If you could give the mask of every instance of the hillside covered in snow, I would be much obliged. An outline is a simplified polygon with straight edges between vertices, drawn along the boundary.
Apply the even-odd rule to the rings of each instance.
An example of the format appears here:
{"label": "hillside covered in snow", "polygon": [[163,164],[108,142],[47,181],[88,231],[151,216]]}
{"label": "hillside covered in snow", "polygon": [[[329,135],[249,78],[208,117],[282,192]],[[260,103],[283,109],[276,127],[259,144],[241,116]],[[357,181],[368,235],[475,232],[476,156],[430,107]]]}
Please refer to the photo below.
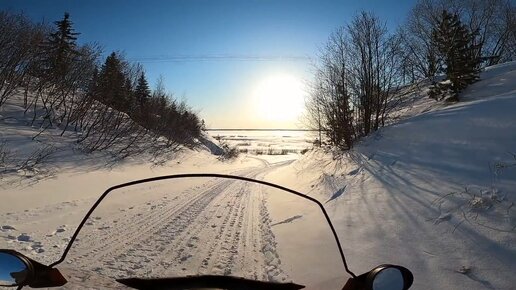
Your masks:
{"label": "hillside covered in snow", "polygon": [[385,262],[404,265],[413,271],[415,276],[414,289],[512,289],[516,283],[514,272],[516,265],[516,125],[516,63],[512,62],[487,68],[481,75],[479,81],[469,87],[461,96],[462,101],[454,104],[439,104],[432,100],[419,97],[405,115],[415,115],[396,122],[360,142],[354,149],[344,153],[335,153],[319,150],[310,152],[291,165],[266,177],[312,194],[325,204],[336,224],[352,269],[358,272],[364,272],[376,265]]}

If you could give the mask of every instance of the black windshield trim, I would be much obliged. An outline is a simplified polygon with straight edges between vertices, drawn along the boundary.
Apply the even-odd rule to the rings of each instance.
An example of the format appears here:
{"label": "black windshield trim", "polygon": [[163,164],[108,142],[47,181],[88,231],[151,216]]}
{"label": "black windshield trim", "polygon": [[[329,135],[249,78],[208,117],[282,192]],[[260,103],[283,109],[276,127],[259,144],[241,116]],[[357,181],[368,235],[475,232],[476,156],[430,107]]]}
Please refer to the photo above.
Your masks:
{"label": "black windshield trim", "polygon": [[357,276],[349,270],[342,247],[335,229],[322,203],[316,199],[307,195],[291,189],[272,183],[260,180],[239,176],[223,174],[201,173],[193,173],[191,174],[180,174],[160,176],[137,180],[113,186],[107,189],[97,200],[84,217],[72,236],[60,259],[48,266],[53,267],[63,262],[71,248],[79,233],[93,212],[108,194],[114,190],[121,188],[144,183],[169,179],[192,178],[206,177],[213,178],[218,178],[240,180],[264,185],[282,190],[311,201],[317,204],[325,217],[334,237],[345,269],[353,278]]}
{"label": "black windshield trim", "polygon": [[256,289],[279,290],[296,290],[305,288],[305,286],[289,282],[285,283],[275,282],[260,281],[231,276],[211,275],[196,275],[194,276],[164,278],[150,278],[146,279],[138,278],[129,278],[117,279],[116,281],[130,287],[137,289],[202,289],[206,288],[227,289]]}

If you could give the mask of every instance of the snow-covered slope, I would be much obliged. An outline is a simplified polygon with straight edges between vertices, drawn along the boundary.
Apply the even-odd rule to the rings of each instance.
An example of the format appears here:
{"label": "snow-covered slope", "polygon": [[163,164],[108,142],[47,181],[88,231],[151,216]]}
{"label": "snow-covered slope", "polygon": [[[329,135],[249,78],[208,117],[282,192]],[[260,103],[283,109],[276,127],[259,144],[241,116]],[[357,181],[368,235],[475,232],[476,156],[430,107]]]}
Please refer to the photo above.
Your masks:
{"label": "snow-covered slope", "polygon": [[[514,271],[516,265],[516,156],[516,62],[489,68],[481,74],[481,80],[468,88],[462,96],[463,102],[447,106],[429,106],[426,112],[402,120],[379,131],[361,142],[351,151],[338,156],[320,151],[310,152],[287,168],[283,168],[266,177],[300,190],[309,192],[324,202],[335,222],[352,270],[362,273],[381,263],[391,263],[405,265],[415,273],[414,289],[514,289],[516,282]],[[319,245],[322,252],[328,245]]]}

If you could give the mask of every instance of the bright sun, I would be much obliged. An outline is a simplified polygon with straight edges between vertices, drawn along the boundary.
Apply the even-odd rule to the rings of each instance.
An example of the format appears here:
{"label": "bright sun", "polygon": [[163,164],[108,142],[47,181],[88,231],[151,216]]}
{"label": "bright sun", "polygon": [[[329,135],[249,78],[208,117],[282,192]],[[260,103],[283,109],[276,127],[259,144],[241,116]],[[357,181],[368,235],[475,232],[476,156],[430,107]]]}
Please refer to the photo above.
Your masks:
{"label": "bright sun", "polygon": [[283,75],[275,75],[262,80],[256,87],[253,92],[253,103],[256,107],[254,109],[259,115],[260,117],[269,121],[289,121],[296,122],[304,107],[304,98],[305,94],[302,82],[298,79],[290,75],[281,74]]}

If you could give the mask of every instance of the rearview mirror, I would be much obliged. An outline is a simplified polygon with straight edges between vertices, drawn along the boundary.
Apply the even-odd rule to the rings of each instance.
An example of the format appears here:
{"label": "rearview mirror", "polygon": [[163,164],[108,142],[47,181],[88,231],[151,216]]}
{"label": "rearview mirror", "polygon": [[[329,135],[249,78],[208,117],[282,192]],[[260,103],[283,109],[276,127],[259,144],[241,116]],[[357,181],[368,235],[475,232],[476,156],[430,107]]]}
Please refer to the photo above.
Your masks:
{"label": "rearview mirror", "polygon": [[393,265],[381,265],[368,272],[349,279],[344,286],[343,290],[363,289],[368,290],[405,290],[409,289],[413,282],[413,275],[408,269],[401,266]]}
{"label": "rearview mirror", "polygon": [[382,265],[377,267],[368,273],[366,280],[368,285],[367,289],[376,290],[404,290],[409,289],[413,282],[413,276],[411,272],[407,269],[403,267],[395,265]]}
{"label": "rearview mirror", "polygon": [[0,249],[0,287],[19,286],[28,286],[34,288],[40,288],[57,287],[65,285],[67,281],[61,274],[58,269],[47,266],[37,262],[13,250],[5,249]]}
{"label": "rearview mirror", "polygon": [[28,264],[15,254],[7,252],[0,252],[0,286],[17,286],[22,285],[26,282],[29,275],[29,268]]}
{"label": "rearview mirror", "polygon": [[404,290],[404,281],[403,276],[400,270],[396,268],[385,268],[376,274],[372,281],[373,285],[372,290]]}

